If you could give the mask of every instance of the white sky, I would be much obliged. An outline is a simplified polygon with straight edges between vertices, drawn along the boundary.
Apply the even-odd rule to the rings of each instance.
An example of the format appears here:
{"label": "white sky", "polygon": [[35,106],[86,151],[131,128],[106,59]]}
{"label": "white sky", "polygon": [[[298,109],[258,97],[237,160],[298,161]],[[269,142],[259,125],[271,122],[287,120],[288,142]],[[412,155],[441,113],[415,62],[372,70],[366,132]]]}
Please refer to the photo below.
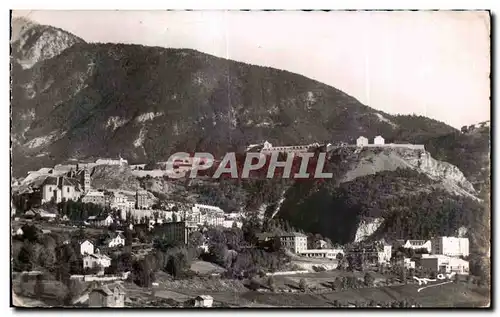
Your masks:
{"label": "white sky", "polygon": [[447,123],[457,128],[490,119],[490,58],[489,35],[490,26],[488,14],[476,12],[306,12],[294,11],[284,12],[190,11],[15,11],[14,16],[26,16],[40,23],[56,26],[71,32],[89,42],[116,42],[178,48],[190,48],[218,56],[253,64],[273,67],[301,74],[333,86],[355,97],[365,104],[392,114],[421,114]]}

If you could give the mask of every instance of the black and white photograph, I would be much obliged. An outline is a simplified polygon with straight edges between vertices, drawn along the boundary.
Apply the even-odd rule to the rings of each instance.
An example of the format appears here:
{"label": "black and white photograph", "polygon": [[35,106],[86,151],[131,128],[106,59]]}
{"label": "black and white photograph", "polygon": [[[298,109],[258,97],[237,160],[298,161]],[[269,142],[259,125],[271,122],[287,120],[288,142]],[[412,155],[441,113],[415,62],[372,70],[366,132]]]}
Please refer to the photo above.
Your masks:
{"label": "black and white photograph", "polygon": [[10,10],[10,293],[11,308],[127,308],[186,309],[295,308],[352,309],[491,308],[491,108],[491,12],[478,10],[391,11],[291,10],[22,10]]}

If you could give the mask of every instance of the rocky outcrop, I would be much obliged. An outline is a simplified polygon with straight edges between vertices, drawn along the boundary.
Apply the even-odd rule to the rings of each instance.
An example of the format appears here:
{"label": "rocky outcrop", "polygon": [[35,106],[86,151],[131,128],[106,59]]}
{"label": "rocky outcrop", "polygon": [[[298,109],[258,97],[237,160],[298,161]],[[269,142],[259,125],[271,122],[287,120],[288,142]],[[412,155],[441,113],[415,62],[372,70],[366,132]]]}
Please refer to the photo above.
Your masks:
{"label": "rocky outcrop", "polygon": [[474,197],[476,192],[472,184],[466,178],[460,169],[452,164],[434,159],[429,152],[405,148],[367,148],[358,153],[354,153],[350,159],[352,162],[351,167],[345,174],[339,183],[349,182],[361,176],[372,175],[384,171],[392,171],[398,168],[408,168],[416,170],[425,174],[434,180],[438,181],[449,191],[456,194]]}
{"label": "rocky outcrop", "polygon": [[380,226],[383,222],[383,218],[375,218],[371,219],[362,219],[357,229],[354,242],[359,242],[364,240],[370,237]]}

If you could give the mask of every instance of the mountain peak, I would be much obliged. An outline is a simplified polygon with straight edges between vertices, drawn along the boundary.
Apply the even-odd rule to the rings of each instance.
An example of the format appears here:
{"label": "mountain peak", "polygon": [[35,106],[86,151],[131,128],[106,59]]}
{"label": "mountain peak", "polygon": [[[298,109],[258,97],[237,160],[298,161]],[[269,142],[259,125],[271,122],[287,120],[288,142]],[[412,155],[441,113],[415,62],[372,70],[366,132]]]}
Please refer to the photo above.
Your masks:
{"label": "mountain peak", "polygon": [[68,32],[55,27],[39,24],[25,17],[17,17],[12,19],[11,24],[11,35],[12,57],[16,63],[20,64],[23,69],[31,68],[35,64],[40,61],[52,58],[60,54],[61,52],[75,44],[84,42],[82,39]]}

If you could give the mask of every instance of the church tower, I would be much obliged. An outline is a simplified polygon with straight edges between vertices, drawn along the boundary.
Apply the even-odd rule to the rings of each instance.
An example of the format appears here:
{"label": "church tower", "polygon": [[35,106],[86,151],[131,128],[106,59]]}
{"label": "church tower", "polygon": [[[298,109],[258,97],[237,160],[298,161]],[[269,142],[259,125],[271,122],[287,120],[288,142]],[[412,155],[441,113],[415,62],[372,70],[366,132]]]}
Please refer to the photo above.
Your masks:
{"label": "church tower", "polygon": [[84,168],[80,174],[81,178],[80,182],[81,182],[84,192],[88,192],[90,190],[91,186],[90,172],[89,171],[87,168]]}

